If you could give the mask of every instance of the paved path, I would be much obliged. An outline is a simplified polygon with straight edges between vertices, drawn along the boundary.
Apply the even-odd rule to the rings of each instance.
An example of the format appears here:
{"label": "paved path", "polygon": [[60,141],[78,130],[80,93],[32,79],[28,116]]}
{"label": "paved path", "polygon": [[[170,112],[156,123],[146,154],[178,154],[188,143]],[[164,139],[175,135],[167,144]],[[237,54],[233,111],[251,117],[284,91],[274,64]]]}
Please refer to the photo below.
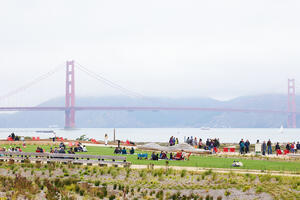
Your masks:
{"label": "paved path", "polygon": [[[230,173],[247,174],[264,175],[281,176],[287,176],[300,177],[300,174],[296,174],[291,172],[267,171],[262,172],[261,170],[257,170],[239,169],[235,169],[215,168],[208,168],[190,167],[170,166],[167,168],[171,168],[177,170],[183,170],[200,172],[204,172],[211,169],[213,171],[211,172],[224,173]],[[130,167],[134,169],[146,169],[149,167],[146,165],[131,165]],[[154,169],[166,169],[166,166],[154,165]]]}

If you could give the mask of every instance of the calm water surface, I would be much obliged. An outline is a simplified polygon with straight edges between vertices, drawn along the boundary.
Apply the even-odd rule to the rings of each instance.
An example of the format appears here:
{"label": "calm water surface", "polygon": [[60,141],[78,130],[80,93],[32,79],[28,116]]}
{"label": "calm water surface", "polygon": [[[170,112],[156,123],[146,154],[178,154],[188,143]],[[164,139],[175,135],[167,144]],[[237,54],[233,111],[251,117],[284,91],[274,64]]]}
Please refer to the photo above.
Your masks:
{"label": "calm water surface", "polygon": [[[167,142],[172,135],[179,138],[179,141],[183,141],[184,136],[188,137],[195,136],[204,140],[208,138],[219,138],[221,142],[229,143],[233,142],[237,143],[241,138],[245,139],[249,139],[251,143],[255,143],[258,138],[261,141],[271,139],[272,142],[287,142],[300,141],[300,129],[284,129],[282,134],[279,129],[245,129],[247,128],[239,129],[218,129],[202,130],[198,128],[116,128],[116,139],[125,140],[129,140],[139,142]],[[94,138],[97,140],[103,140],[106,132],[111,140],[113,140],[113,136],[114,128],[85,128],[73,130],[67,130],[56,128],[33,128],[27,129],[11,128],[9,129],[0,129],[0,138],[2,139],[6,138],[11,132],[15,132],[16,135],[27,136],[38,136],[44,139],[55,136],[53,133],[38,133],[35,131],[47,130],[51,130],[55,131],[57,136],[71,139],[75,139],[84,134],[89,138]]]}

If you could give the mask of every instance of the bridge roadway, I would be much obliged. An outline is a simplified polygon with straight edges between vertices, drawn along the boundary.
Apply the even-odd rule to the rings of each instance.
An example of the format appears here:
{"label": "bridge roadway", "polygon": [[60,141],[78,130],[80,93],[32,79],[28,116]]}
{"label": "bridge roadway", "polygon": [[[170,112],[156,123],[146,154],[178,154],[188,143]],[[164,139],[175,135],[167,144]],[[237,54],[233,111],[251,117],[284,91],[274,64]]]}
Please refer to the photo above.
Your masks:
{"label": "bridge roadway", "polygon": [[74,109],[75,111],[94,110],[109,110],[113,111],[117,110],[132,111],[200,111],[221,112],[242,112],[259,113],[263,113],[286,114],[293,113],[300,114],[300,112],[292,112],[281,110],[268,110],[252,109],[230,108],[214,108],[192,107],[132,107],[122,106],[118,107],[108,106],[78,106],[74,107],[68,107],[70,108],[62,107],[0,107],[0,111],[64,111]]}

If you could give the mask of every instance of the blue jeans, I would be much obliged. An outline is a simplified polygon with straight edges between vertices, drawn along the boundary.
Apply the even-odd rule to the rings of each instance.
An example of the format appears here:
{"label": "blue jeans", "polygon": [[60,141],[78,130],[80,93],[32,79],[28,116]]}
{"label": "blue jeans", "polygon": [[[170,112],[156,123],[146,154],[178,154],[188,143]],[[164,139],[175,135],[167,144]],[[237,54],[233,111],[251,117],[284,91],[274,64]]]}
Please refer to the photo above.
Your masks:
{"label": "blue jeans", "polygon": [[268,154],[272,154],[272,147],[270,146],[268,146]]}
{"label": "blue jeans", "polygon": [[240,147],[240,153],[243,154],[244,152],[244,147]]}

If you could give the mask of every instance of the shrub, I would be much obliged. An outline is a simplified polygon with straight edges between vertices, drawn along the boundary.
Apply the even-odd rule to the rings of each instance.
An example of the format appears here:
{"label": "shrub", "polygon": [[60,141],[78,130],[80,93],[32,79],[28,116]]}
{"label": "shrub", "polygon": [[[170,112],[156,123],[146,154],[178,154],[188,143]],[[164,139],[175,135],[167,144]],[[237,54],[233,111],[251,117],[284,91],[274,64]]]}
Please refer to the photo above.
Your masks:
{"label": "shrub", "polygon": [[243,192],[244,192],[248,191],[251,187],[247,185],[243,187]]}
{"label": "shrub", "polygon": [[104,187],[102,188],[101,189],[101,190],[103,194],[104,197],[108,196],[107,195],[107,189],[108,188]]}
{"label": "shrub", "polygon": [[75,192],[78,193],[79,193],[80,189],[80,188],[77,184],[75,187]]}
{"label": "shrub", "polygon": [[186,175],[187,170],[186,172],[186,170],[182,170],[181,173],[181,177],[185,177]]}
{"label": "shrub", "polygon": [[225,196],[229,196],[231,194],[230,191],[226,190],[224,194]]}
{"label": "shrub", "polygon": [[147,176],[146,171],[147,170],[143,169],[141,170],[140,170],[139,174],[141,178],[144,178],[142,179],[146,178],[146,174]]}
{"label": "shrub", "polygon": [[96,181],[95,182],[95,186],[99,186],[100,185],[100,181],[98,180]]}
{"label": "shrub", "polygon": [[210,169],[204,172],[204,174],[205,176],[213,174],[212,173],[212,169]]}
{"label": "shrub", "polygon": [[259,185],[256,189],[256,193],[260,193],[263,192],[263,188],[260,186]]}
{"label": "shrub", "polygon": [[80,196],[83,196],[85,192],[84,190],[80,190],[79,192]]}

